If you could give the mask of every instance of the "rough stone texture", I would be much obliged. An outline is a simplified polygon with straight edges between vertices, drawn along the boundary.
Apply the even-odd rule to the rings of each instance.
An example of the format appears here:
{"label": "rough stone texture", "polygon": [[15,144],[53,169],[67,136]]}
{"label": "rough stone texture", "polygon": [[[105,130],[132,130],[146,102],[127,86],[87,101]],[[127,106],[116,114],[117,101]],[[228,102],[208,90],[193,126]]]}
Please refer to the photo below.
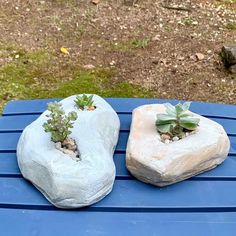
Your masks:
{"label": "rough stone texture", "polygon": [[230,66],[229,70],[232,74],[236,74],[236,64],[231,66]]}
{"label": "rough stone texture", "polygon": [[51,203],[60,208],[76,208],[86,206],[94,203],[100,200],[111,192],[115,177],[115,167],[113,161],[113,155],[118,138],[120,123],[119,119],[116,113],[107,102],[98,96],[94,95],[94,101],[97,108],[93,111],[82,111],[75,108],[74,105],[75,96],[69,97],[61,101],[64,109],[67,113],[73,110],[77,112],[78,118],[75,122],[70,137],[74,139],[78,145],[81,161],[74,161],[71,157],[56,149],[49,133],[45,133],[42,125],[47,119],[45,116],[49,111],[44,112],[38,119],[24,129],[17,146],[17,157],[19,166],[23,176],[34,184]]}
{"label": "rough stone texture", "polygon": [[221,55],[224,63],[226,67],[230,67],[232,65],[236,64],[236,45],[224,45],[222,48]]}
{"label": "rough stone texture", "polygon": [[162,142],[155,126],[156,114],[165,112],[165,107],[161,104],[155,104],[151,105],[146,105],[136,108],[133,112],[132,125],[127,147],[126,158],[126,165],[129,170],[135,177],[144,182],[159,186],[165,186],[188,178],[215,167],[224,161],[227,156],[230,146],[229,139],[222,126],[211,120],[203,117],[196,114],[200,119],[199,127],[197,132],[181,140],[168,144]]}

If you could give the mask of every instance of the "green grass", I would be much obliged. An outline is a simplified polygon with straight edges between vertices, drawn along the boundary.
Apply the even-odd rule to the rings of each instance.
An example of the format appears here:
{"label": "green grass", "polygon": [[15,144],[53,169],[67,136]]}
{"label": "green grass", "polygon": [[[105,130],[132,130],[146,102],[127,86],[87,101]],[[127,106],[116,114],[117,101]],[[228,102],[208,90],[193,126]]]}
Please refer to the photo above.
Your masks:
{"label": "green grass", "polygon": [[236,0],[218,0],[218,1],[223,3],[226,4],[232,4],[236,3]]}
{"label": "green grass", "polygon": [[234,5],[235,7],[236,1],[236,0],[216,0],[214,3],[215,6],[218,7],[220,6],[224,8],[232,8],[233,10]]}
{"label": "green grass", "polygon": [[226,28],[230,30],[236,30],[236,22],[229,22],[226,24]]}
{"label": "green grass", "polygon": [[149,43],[149,39],[133,39],[129,40],[121,42],[117,42],[112,45],[112,48],[119,51],[128,51],[134,49],[143,49],[147,47],[148,47]]}
{"label": "green grass", "polygon": [[189,18],[185,18],[183,21],[183,24],[186,26],[191,26],[193,24],[194,20],[190,17]]}
{"label": "green grass", "polygon": [[23,50],[16,50],[10,47],[3,50],[0,46],[0,50],[5,52],[7,58],[12,58],[12,60],[4,65],[0,69],[0,81],[1,85],[0,102],[0,110],[8,100],[19,99],[48,98],[57,97],[65,97],[73,94],[86,93],[94,93],[106,97],[150,97],[154,96],[153,92],[145,89],[140,86],[133,85],[126,81],[119,81],[113,80],[117,73],[115,69],[105,68],[96,68],[92,70],[86,70],[76,63],[71,61],[69,57],[59,60],[56,55],[51,55],[47,52],[43,50],[39,50],[31,52],[27,52]]}
{"label": "green grass", "polygon": [[73,94],[86,93],[95,93],[101,96],[108,97],[146,97],[153,96],[152,92],[149,91],[141,87],[142,86],[133,85],[127,82],[111,82],[112,78],[109,76],[104,76],[104,70],[98,69],[96,71],[92,72],[79,71],[75,73],[75,76],[73,80],[60,85],[59,88],[52,92],[52,97],[65,97],[69,96]]}

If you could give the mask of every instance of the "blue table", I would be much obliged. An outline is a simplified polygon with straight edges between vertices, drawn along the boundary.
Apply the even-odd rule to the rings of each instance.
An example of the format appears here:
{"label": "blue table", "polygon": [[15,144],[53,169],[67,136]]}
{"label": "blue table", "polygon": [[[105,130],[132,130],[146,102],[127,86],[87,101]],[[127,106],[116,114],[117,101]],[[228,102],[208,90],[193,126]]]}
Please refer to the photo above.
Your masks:
{"label": "blue table", "polygon": [[[46,104],[54,99],[47,100],[13,101],[7,104],[0,119],[0,235],[6,236],[11,235],[67,235],[148,235],[169,236],[176,235],[199,236],[218,235],[236,235],[236,106],[196,102],[192,103],[191,110],[214,120],[223,125],[229,136],[231,143],[231,148],[228,158],[222,165],[215,169],[182,182],[168,187],[160,188],[145,184],[134,179],[128,172],[125,166],[125,152],[131,119],[131,112],[137,106],[149,103],[162,103],[168,100],[108,98],[107,100],[117,112],[121,121],[121,128],[120,137],[114,157],[117,172],[113,192],[98,203],[86,208],[68,211],[58,209],[51,205],[30,183],[23,179],[17,165],[16,156],[16,147],[18,139],[24,127],[37,118],[46,108]],[[174,104],[178,101],[170,101]]]}

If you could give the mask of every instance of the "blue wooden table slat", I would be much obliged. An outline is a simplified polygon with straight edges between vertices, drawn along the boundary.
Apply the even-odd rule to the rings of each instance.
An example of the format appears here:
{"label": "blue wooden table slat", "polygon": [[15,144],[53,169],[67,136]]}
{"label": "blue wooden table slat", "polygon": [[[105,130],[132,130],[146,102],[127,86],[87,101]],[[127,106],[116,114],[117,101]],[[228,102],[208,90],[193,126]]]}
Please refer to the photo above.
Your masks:
{"label": "blue wooden table slat", "polygon": [[[236,211],[236,198],[234,195],[236,187],[236,181],[193,181],[187,180],[165,188],[158,188],[154,186],[148,185],[137,180],[133,179],[134,180],[116,180],[112,192],[105,198],[101,201],[87,208],[88,211],[93,210],[105,211],[154,212],[189,212],[230,211]],[[22,178],[0,178],[0,187],[1,191],[0,196],[0,207],[8,208],[15,207],[19,207],[23,209],[51,209],[58,210],[48,202],[45,198],[37,189],[32,187],[32,184],[26,181]],[[219,189],[223,190],[225,191],[219,191]]]}
{"label": "blue wooden table slat", "polygon": [[[0,216],[4,215],[4,219],[0,217],[1,223],[1,232],[4,232],[4,236],[8,236],[17,235],[26,235],[24,236],[35,235],[50,236],[54,235],[61,236],[71,236],[75,235],[98,236],[124,235],[131,236],[133,235],[138,236],[174,236],[178,235],[185,236],[235,236],[236,228],[235,220],[236,218],[236,213],[164,213],[144,213],[140,212],[136,213],[112,212],[57,211],[56,213],[53,211],[29,210],[11,209],[0,209]],[[11,223],[14,222],[14,227],[8,227],[13,224]]]}
{"label": "blue wooden table slat", "polygon": [[[9,102],[5,107],[3,111],[3,115],[25,114],[42,113],[46,108],[48,102],[55,101],[59,101],[62,99],[37,99],[35,100],[21,100]],[[191,109],[193,111],[200,114],[205,115],[216,117],[232,118],[232,119],[236,118],[236,110],[234,105],[218,104],[213,103],[197,102],[192,102]],[[105,98],[110,105],[119,113],[128,113],[132,112],[132,110],[141,105],[156,103],[164,103],[169,102],[175,104],[179,102],[178,100],[154,99],[127,98]]]}

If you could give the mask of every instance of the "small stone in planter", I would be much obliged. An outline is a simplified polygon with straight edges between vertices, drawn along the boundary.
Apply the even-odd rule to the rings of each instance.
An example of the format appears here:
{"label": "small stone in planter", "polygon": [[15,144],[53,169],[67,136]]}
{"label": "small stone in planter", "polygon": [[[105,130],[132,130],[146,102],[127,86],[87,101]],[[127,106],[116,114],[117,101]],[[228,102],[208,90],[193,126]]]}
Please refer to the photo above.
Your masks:
{"label": "small stone in planter", "polygon": [[77,146],[75,142],[76,141],[70,138],[65,139],[62,143],[61,141],[61,147],[67,149],[68,149],[75,152],[77,150]]}
{"label": "small stone in planter", "polygon": [[167,144],[171,143],[171,140],[169,139],[167,139],[163,141],[165,142],[163,143]]}
{"label": "small stone in planter", "polygon": [[92,106],[90,107],[86,107],[86,110],[92,111],[96,109],[96,106]]}
{"label": "small stone in planter", "polygon": [[79,153],[75,140],[71,139],[72,138],[68,138],[62,142],[57,142],[55,145],[56,148],[65,154],[69,155],[72,159],[77,161],[81,160],[80,157]]}
{"label": "small stone in planter", "polygon": [[174,141],[178,141],[179,139],[179,137],[175,136],[175,138],[174,136],[172,140]]}
{"label": "small stone in planter", "polygon": [[170,135],[166,134],[161,134],[161,139],[165,141],[166,140],[170,140],[171,139]]}

